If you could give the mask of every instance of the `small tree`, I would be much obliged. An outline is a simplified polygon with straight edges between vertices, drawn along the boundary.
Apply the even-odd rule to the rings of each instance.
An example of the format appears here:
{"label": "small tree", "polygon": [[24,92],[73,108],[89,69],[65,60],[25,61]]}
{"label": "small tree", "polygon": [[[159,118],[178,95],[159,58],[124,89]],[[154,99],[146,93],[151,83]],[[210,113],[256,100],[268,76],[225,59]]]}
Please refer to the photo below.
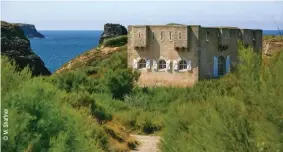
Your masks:
{"label": "small tree", "polygon": [[106,73],[105,76],[104,81],[109,90],[112,94],[114,98],[122,99],[126,94],[130,93],[134,85],[134,82],[138,79],[139,75],[137,72],[133,72],[129,69],[121,69],[123,70],[119,70],[113,71],[111,70]]}

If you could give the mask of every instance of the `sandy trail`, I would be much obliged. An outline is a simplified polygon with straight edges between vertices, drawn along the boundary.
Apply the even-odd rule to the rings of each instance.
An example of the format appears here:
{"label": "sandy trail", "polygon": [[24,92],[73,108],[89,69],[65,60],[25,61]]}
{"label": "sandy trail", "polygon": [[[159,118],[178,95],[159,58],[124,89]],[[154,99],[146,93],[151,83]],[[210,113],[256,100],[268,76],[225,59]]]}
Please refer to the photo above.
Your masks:
{"label": "sandy trail", "polygon": [[131,151],[132,152],[159,152],[159,149],[158,144],[160,140],[160,137],[158,136],[154,136],[138,135],[130,135],[133,136],[140,144],[136,149]]}

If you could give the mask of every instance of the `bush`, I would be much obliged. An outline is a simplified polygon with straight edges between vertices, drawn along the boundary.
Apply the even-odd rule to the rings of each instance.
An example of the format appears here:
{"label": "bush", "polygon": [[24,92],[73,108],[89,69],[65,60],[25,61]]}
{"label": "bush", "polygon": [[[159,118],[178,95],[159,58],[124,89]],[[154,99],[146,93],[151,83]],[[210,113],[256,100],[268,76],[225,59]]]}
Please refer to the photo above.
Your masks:
{"label": "bush", "polygon": [[93,145],[90,143],[99,143],[99,141],[93,138],[92,135],[87,135],[81,132],[87,131],[83,125],[85,123],[84,118],[80,116],[80,114],[73,111],[66,105],[60,102],[61,97],[62,95],[58,89],[54,88],[51,84],[44,82],[40,79],[32,79],[21,84],[17,91],[10,92],[1,98],[3,103],[2,108],[9,109],[9,117],[14,118],[9,120],[9,140],[3,142],[2,147],[6,151],[24,151],[28,149],[31,151],[65,151],[86,149],[83,151],[91,151],[100,149],[98,145]]}
{"label": "bush", "polygon": [[127,44],[127,35],[121,35],[123,36],[118,36],[113,38],[109,38],[104,40],[103,43],[104,46],[115,47],[123,46],[123,45]]}
{"label": "bush", "polygon": [[5,58],[2,58],[1,63],[1,71],[6,73],[1,76],[1,89],[6,88],[1,94],[2,102],[1,110],[8,109],[9,111],[9,124],[9,137],[8,141],[2,140],[1,148],[8,152],[21,151],[85,151],[83,152],[108,150],[108,138],[103,128],[83,114],[79,111],[74,109],[66,102],[61,102],[65,97],[66,93],[61,91],[48,82],[46,78],[38,77],[30,78],[31,74],[28,69],[17,73],[14,66]]}
{"label": "bush", "polygon": [[69,93],[69,92],[86,91],[90,93],[95,92],[99,92],[99,90],[100,90],[98,86],[99,82],[97,80],[87,76],[86,73],[81,72],[77,71],[73,71],[75,72],[67,72],[60,74],[52,76],[52,78],[47,80],[51,81],[55,86],[56,86],[60,89],[64,90]]}
{"label": "bush", "polygon": [[112,115],[106,111],[106,109],[102,106],[101,106],[98,104],[93,103],[91,106],[91,114],[97,119],[100,124],[101,124],[105,121],[109,121],[112,120]]}
{"label": "bush", "polygon": [[114,71],[110,70],[104,75],[104,80],[105,84],[110,92],[112,93],[113,97],[119,99],[123,99],[124,95],[129,94],[131,91],[134,85],[135,79],[136,81],[139,75],[137,72],[133,72],[132,70],[128,69],[120,69],[122,70],[118,70]]}

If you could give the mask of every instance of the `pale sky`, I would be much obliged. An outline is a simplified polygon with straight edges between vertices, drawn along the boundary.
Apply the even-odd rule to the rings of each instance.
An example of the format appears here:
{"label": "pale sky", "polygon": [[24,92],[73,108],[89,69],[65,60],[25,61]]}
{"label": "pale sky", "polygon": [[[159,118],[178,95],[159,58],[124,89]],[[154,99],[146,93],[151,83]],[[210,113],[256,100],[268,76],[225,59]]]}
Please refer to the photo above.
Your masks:
{"label": "pale sky", "polygon": [[216,2],[208,1],[155,1],[156,2],[148,1],[139,2],[135,1],[130,2],[124,1],[63,1],[59,2],[55,1],[5,1],[1,0],[1,20],[9,22],[17,22],[34,24],[38,30],[102,30],[105,23],[119,23],[125,26],[139,24],[166,24],[172,22],[191,25],[189,24],[205,26],[236,26],[240,28],[277,29],[277,25],[281,29],[283,29],[283,1],[271,2],[273,1],[258,2],[254,1],[250,2],[238,1],[220,1]]}

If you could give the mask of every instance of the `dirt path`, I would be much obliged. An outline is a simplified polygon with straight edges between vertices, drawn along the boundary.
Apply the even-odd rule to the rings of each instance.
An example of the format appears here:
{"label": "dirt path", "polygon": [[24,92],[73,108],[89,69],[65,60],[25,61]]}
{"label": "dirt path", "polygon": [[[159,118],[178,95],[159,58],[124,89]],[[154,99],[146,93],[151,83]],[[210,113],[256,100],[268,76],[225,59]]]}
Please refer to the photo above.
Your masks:
{"label": "dirt path", "polygon": [[136,140],[141,144],[135,149],[137,150],[132,150],[132,152],[159,152],[158,147],[158,145],[160,138],[159,136],[154,136],[138,135],[130,135],[136,138]]}

